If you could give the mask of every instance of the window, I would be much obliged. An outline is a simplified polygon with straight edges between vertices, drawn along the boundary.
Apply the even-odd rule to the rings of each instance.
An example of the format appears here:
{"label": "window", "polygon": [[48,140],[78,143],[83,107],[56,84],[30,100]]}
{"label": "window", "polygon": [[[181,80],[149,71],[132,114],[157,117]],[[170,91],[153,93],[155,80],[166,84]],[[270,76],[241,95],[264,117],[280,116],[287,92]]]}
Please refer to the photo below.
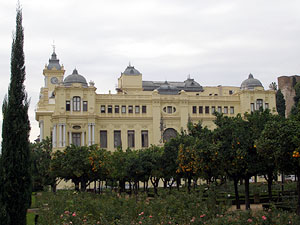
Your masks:
{"label": "window", "polygon": [[70,101],[66,101],[66,111],[70,111]]}
{"label": "window", "polygon": [[119,105],[115,105],[115,113],[118,114],[119,112]]}
{"label": "window", "polygon": [[254,113],[255,109],[254,103],[252,103],[250,104],[251,110],[252,113],[253,111]]}
{"label": "window", "polygon": [[202,114],[203,112],[203,106],[199,106],[199,113]]}
{"label": "window", "polygon": [[205,113],[208,114],[209,114],[209,106],[205,106]]}
{"label": "window", "polygon": [[215,113],[215,108],[217,107],[213,106],[212,107],[211,113],[213,113],[211,114]]}
{"label": "window", "polygon": [[124,105],[122,105],[122,113],[126,113],[126,106]]}
{"label": "window", "polygon": [[228,114],[228,106],[224,106],[224,114]]}
{"label": "window", "polygon": [[265,109],[269,109],[269,103],[265,103]]}
{"label": "window", "polygon": [[112,113],[112,105],[108,105],[107,113],[108,111],[108,113]]}
{"label": "window", "polygon": [[148,131],[147,130],[143,130],[142,129],[141,134],[142,147],[148,147],[149,146],[148,143]]}
{"label": "window", "polygon": [[222,113],[222,107],[220,106],[218,106],[218,113]]}
{"label": "window", "polygon": [[142,113],[147,113],[147,109],[146,106],[142,106]]}
{"label": "window", "polygon": [[139,106],[135,106],[135,113],[140,113],[140,107]]}
{"label": "window", "polygon": [[122,143],[121,145],[121,131],[119,130],[115,130],[114,133],[114,148],[121,147]]}
{"label": "window", "polygon": [[107,131],[105,130],[101,130],[100,133],[100,148],[107,148]]}
{"label": "window", "polygon": [[135,146],[135,135],[134,130],[128,130],[128,148],[134,148]]}
{"label": "window", "polygon": [[102,112],[100,113],[105,113],[106,110],[104,109],[106,108],[105,105],[101,105],[100,111]]}
{"label": "window", "polygon": [[133,113],[133,107],[134,106],[130,105],[128,107],[128,113]]}
{"label": "window", "polygon": [[88,102],[87,101],[83,101],[83,111],[88,111]]}
{"label": "window", "polygon": [[232,105],[230,108],[230,114],[234,114],[234,107]]}
{"label": "window", "polygon": [[76,96],[74,97],[73,98],[73,111],[80,111],[80,104],[81,98],[77,96]]}
{"label": "window", "polygon": [[167,106],[167,113],[171,114],[172,112],[172,106]]}
{"label": "window", "polygon": [[72,133],[72,143],[77,146],[81,146],[81,134],[79,133]]}
{"label": "window", "polygon": [[233,90],[229,90],[229,95],[232,95],[233,94]]}
{"label": "window", "polygon": [[256,110],[259,110],[262,106],[263,108],[263,100],[261,99],[257,99],[256,102]]}
{"label": "window", "polygon": [[197,113],[197,108],[198,107],[194,106],[192,108],[192,113],[195,114]]}

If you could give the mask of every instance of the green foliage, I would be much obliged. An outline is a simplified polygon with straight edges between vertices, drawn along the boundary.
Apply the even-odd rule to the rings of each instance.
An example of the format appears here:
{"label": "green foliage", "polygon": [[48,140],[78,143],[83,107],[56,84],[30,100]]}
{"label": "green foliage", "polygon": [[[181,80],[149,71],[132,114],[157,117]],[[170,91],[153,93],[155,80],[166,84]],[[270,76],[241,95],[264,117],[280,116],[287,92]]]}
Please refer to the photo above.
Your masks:
{"label": "green foliage", "polygon": [[283,117],[285,117],[286,103],[283,95],[280,89],[276,92],[276,109],[279,115]]}
{"label": "green foliage", "polygon": [[38,142],[30,145],[31,153],[32,176],[33,180],[33,189],[34,191],[39,190],[43,190],[43,188],[49,185],[53,185],[55,182],[55,177],[54,177],[52,172],[50,169],[52,150],[52,144],[51,139],[48,138],[48,137],[40,142]]}
{"label": "green foliage", "polygon": [[300,97],[300,82],[297,82],[295,86],[294,87],[295,93],[294,100],[294,104],[291,110],[291,115],[297,115],[299,112],[299,106],[298,108]]}
{"label": "green foliage", "polygon": [[0,195],[1,214],[6,213],[5,218],[0,218],[2,223],[7,225],[12,224],[26,224],[26,212],[30,205],[31,197],[31,183],[29,137],[30,125],[28,117],[28,110],[29,104],[25,90],[24,84],[25,76],[25,68],[23,47],[24,37],[22,23],[22,11],[19,6],[17,9],[16,24],[16,32],[13,37],[11,57],[11,78],[7,97],[4,100],[2,110],[3,115],[2,136],[2,145],[1,166]]}

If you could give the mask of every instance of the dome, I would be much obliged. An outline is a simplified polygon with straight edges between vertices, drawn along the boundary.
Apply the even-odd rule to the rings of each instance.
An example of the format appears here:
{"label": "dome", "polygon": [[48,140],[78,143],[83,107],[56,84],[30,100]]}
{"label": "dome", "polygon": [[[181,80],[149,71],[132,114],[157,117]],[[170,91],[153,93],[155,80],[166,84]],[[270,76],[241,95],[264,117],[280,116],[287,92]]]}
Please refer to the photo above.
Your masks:
{"label": "dome", "polygon": [[244,89],[252,90],[256,87],[263,87],[262,83],[257,79],[256,80],[250,72],[248,79],[244,80],[241,85],[241,89],[245,90]]}
{"label": "dome", "polygon": [[164,84],[163,84],[157,89],[159,92],[159,94],[170,95],[174,95],[178,94],[179,90],[176,86],[171,85],[166,81],[165,80]]}
{"label": "dome", "polygon": [[141,75],[141,74],[138,70],[134,68],[135,67],[130,65],[130,63],[128,67],[127,65],[127,67],[123,73],[125,75]]}
{"label": "dome", "polygon": [[81,75],[77,73],[79,72],[75,69],[74,69],[72,74],[67,76],[64,80],[64,85],[67,86],[71,86],[73,82],[74,83],[81,83],[83,87],[84,86],[88,86],[87,85],[86,79]]}
{"label": "dome", "polygon": [[55,52],[53,52],[51,56],[51,59],[49,59],[49,63],[47,67],[48,70],[52,70],[50,69],[55,68],[58,70],[62,69],[61,68],[61,65],[59,63],[59,59],[57,59],[57,56]]}

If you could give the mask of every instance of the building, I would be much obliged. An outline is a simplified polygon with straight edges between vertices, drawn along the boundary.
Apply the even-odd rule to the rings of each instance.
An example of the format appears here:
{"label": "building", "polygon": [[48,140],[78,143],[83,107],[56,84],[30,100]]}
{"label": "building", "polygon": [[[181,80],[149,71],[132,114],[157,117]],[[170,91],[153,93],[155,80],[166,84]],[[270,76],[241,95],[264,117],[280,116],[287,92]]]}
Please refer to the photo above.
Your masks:
{"label": "building", "polygon": [[59,61],[54,51],[43,71],[45,83],[40,92],[40,97],[36,111],[36,119],[39,123],[40,129],[40,140],[47,136],[52,137],[53,147],[56,150],[65,148],[68,144],[85,145],[98,144],[102,147],[112,151],[120,146],[124,149],[128,148],[139,149],[147,147],[151,144],[161,145],[182,129],[186,129],[188,121],[196,122],[200,121],[209,128],[214,128],[214,111],[222,112],[226,115],[234,116],[239,113],[250,112],[263,107],[275,110],[275,92],[271,90],[264,90],[262,83],[250,74],[248,78],[242,82],[240,87],[224,86],[207,87],[202,86],[193,79],[188,77],[184,82],[152,81],[143,81],[141,73],[133,66],[129,65],[118,79],[117,94],[97,94],[93,81],[88,84],[85,78],[75,68],[71,75],[65,76],[64,68]]}
{"label": "building", "polygon": [[294,85],[298,82],[300,81],[300,76],[298,75],[294,75],[292,76],[281,76],[277,78],[278,80],[278,87],[281,91],[283,95],[286,102],[286,109],[285,113],[286,117],[290,114],[291,110],[295,103],[294,101],[295,93]]}

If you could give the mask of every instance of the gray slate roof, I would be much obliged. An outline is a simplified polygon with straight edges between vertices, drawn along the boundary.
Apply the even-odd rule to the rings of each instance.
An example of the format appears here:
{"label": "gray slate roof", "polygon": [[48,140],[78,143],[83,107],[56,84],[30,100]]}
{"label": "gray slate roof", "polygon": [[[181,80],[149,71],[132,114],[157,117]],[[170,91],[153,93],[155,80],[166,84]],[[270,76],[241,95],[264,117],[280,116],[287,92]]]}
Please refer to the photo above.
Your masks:
{"label": "gray slate roof", "polygon": [[75,69],[74,69],[72,74],[67,76],[64,80],[64,85],[67,86],[71,86],[73,82],[74,83],[81,83],[83,87],[84,86],[88,86],[87,85],[86,79],[81,75],[77,73],[79,72]]}
{"label": "gray slate roof", "polygon": [[55,52],[53,52],[51,56],[51,59],[49,59],[49,63],[47,67],[48,70],[52,70],[50,69],[55,68],[58,70],[62,69],[61,68],[61,65],[59,63],[59,59],[57,59],[57,56]]}
{"label": "gray slate roof", "polygon": [[130,63],[122,74],[127,75],[141,75],[141,74],[138,70],[133,67],[135,66],[131,66]]}
{"label": "gray slate roof", "polygon": [[240,88],[243,90],[247,89],[248,90],[252,90],[256,87],[263,87],[262,83],[257,79],[256,80],[250,72],[248,79],[244,80],[242,83]]}

